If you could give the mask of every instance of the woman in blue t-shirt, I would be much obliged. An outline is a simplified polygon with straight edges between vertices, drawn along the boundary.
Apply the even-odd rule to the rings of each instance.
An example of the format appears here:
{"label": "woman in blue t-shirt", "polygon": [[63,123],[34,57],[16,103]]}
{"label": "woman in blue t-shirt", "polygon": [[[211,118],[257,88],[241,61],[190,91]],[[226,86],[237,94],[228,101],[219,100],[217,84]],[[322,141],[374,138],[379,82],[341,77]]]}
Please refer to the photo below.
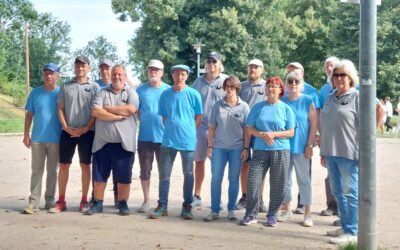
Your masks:
{"label": "woman in blue t-shirt", "polygon": [[246,214],[241,222],[242,225],[249,225],[257,222],[256,216],[259,210],[259,200],[261,196],[261,183],[268,170],[270,170],[270,198],[269,207],[265,224],[272,227],[277,226],[277,221],[276,214],[284,198],[290,157],[290,147],[289,138],[294,135],[295,121],[295,115],[293,110],[286,104],[279,100],[284,94],[284,84],[278,75],[270,78],[266,81],[265,92],[268,100],[257,103],[251,110],[246,121],[246,124],[250,132],[255,138],[253,156],[250,163],[250,168],[248,176],[248,183],[247,187],[248,191],[247,198]]}
{"label": "woman in blue t-shirt", "polygon": [[282,98],[282,101],[289,105],[295,113],[296,117],[296,132],[294,137],[290,138],[290,143],[291,151],[286,192],[282,208],[278,215],[278,221],[286,221],[292,217],[292,212],[290,211],[291,191],[292,181],[291,179],[293,168],[295,169],[297,182],[299,187],[300,196],[300,200],[299,204],[304,205],[305,209],[305,213],[303,222],[303,226],[308,227],[313,226],[313,223],[310,210],[312,193],[311,174],[311,160],[317,127],[316,109],[311,97],[301,93],[304,86],[304,81],[302,76],[296,72],[292,72],[287,75],[285,86],[288,92],[288,95]]}

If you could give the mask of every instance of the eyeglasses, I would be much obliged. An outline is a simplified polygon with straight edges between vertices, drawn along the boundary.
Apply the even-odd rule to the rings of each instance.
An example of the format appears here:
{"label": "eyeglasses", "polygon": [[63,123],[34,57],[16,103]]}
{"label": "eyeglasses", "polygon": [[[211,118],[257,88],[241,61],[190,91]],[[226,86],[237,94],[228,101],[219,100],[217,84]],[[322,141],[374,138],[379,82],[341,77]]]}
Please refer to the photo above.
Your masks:
{"label": "eyeglasses", "polygon": [[281,88],[280,85],[276,85],[272,84],[270,85],[266,85],[266,89],[271,89],[272,88],[276,89]]}
{"label": "eyeglasses", "polygon": [[287,83],[290,84],[294,84],[299,85],[301,82],[298,80],[288,80]]}
{"label": "eyeglasses", "polygon": [[216,64],[217,62],[217,61],[212,59],[208,59],[207,62],[207,64]]}
{"label": "eyeglasses", "polygon": [[337,79],[342,78],[342,79],[348,76],[346,73],[336,73],[332,75],[333,77],[333,78]]}

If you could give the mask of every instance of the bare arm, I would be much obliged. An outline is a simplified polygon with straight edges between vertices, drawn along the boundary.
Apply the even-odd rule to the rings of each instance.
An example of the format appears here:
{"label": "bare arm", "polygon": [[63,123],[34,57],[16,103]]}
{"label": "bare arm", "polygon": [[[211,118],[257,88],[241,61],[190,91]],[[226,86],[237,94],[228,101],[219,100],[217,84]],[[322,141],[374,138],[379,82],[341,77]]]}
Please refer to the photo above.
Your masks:
{"label": "bare arm", "polygon": [[289,138],[294,136],[294,128],[283,131],[276,131],[268,132],[260,131],[251,126],[248,126],[249,132],[250,130],[251,135],[258,137],[260,137],[268,144],[272,145],[274,142],[274,138]]}
{"label": "bare arm", "polygon": [[133,105],[129,104],[125,105],[109,107],[103,107],[106,111],[115,115],[127,117],[133,114],[137,111],[137,107]]}
{"label": "bare arm", "polygon": [[119,120],[126,119],[126,116],[118,115],[112,113],[101,107],[94,107],[92,110],[92,116],[95,118],[105,121],[115,121]]}
{"label": "bare arm", "polygon": [[241,160],[243,161],[247,160],[249,151],[250,143],[251,134],[248,128],[249,127],[245,127],[243,133],[244,131],[244,147],[241,154]]}
{"label": "bare arm", "polygon": [[202,120],[202,115],[200,114],[195,116],[196,127],[197,129],[200,125]]}
{"label": "bare arm", "polygon": [[72,136],[70,137],[79,137],[80,135],[76,130],[76,129],[69,127],[67,123],[66,122],[64,110],[64,104],[62,103],[58,103],[57,108],[57,114],[63,130],[66,132]]}
{"label": "bare arm", "polygon": [[24,145],[28,148],[30,148],[31,144],[30,132],[30,128],[32,123],[33,117],[34,116],[33,112],[29,112],[29,111],[25,113],[24,131],[24,137],[23,141]]}
{"label": "bare arm", "polygon": [[318,122],[317,123],[318,112],[313,104],[311,104],[309,110],[309,116],[310,128],[308,137],[307,144],[305,151],[305,157],[310,160],[313,154],[313,148],[316,132],[317,132]]}
{"label": "bare arm", "polygon": [[213,146],[214,138],[216,127],[216,125],[210,125],[208,129],[208,144],[207,155],[210,159],[211,158],[213,151]]}
{"label": "bare arm", "polygon": [[384,122],[383,120],[385,113],[385,111],[379,102],[377,105],[376,103],[376,127],[378,127]]}

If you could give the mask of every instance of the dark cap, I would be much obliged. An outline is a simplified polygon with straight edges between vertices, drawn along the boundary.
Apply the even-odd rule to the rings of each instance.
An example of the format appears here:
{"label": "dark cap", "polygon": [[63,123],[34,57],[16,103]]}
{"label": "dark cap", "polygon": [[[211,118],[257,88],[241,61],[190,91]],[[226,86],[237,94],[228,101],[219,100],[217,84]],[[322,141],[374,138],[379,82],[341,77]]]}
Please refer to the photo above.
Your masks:
{"label": "dark cap", "polygon": [[50,70],[54,72],[60,72],[60,68],[55,64],[53,63],[49,63],[45,65],[44,64],[43,71],[48,70]]}
{"label": "dark cap", "polygon": [[78,56],[77,58],[76,56],[75,63],[76,64],[78,62],[80,62],[90,65],[90,61],[87,57],[83,56]]}
{"label": "dark cap", "polygon": [[219,53],[214,51],[209,53],[208,52],[207,59],[213,59],[219,61],[221,61],[221,57]]}
{"label": "dark cap", "polygon": [[99,62],[99,67],[104,64],[105,65],[110,66],[108,67],[113,67],[114,65],[114,64],[111,60],[107,59],[104,59]]}

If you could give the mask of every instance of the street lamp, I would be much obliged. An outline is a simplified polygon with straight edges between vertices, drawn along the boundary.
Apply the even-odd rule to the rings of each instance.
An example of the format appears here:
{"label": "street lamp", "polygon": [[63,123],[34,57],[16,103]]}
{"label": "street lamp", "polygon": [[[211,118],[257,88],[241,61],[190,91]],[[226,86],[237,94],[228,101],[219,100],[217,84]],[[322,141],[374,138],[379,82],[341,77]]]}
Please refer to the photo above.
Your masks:
{"label": "street lamp", "polygon": [[201,47],[204,46],[206,46],[197,40],[197,43],[196,43],[192,45],[195,50],[196,50],[197,58],[197,77],[199,77],[201,72],[204,73],[204,69],[200,69],[200,61]]}

